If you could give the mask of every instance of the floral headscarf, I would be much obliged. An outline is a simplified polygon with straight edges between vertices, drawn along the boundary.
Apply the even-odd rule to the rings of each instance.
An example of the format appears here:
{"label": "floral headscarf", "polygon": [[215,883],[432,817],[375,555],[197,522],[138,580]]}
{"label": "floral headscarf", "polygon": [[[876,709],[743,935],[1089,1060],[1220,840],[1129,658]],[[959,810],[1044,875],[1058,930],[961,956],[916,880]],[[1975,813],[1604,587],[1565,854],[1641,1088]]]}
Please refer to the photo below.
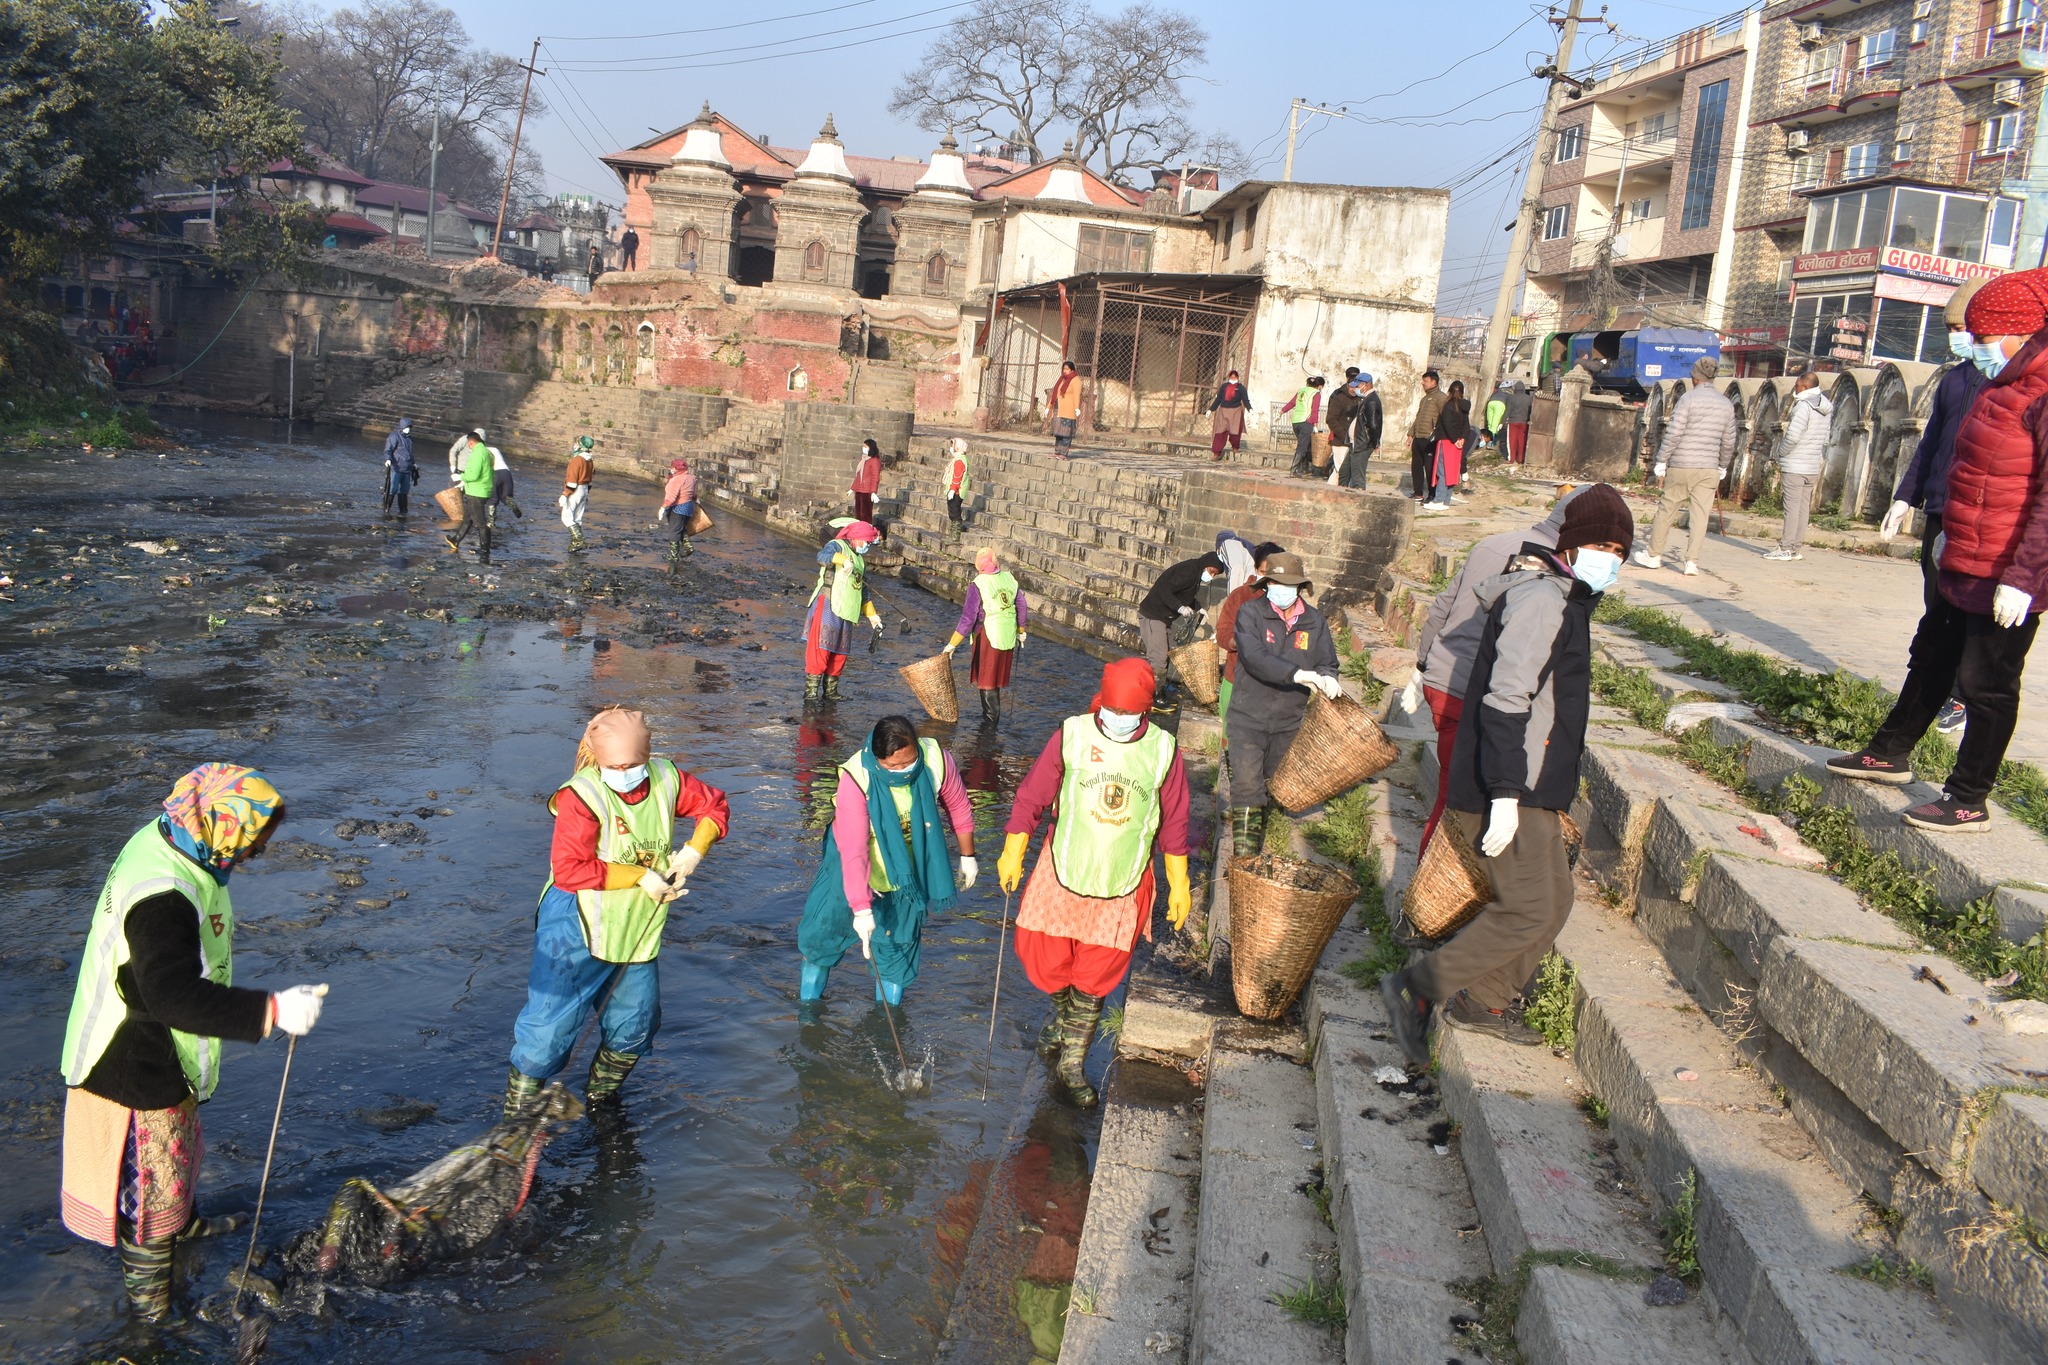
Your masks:
{"label": "floral headscarf", "polygon": [[179,779],[165,803],[160,825],[178,848],[224,883],[233,865],[249,850],[284,803],[280,794],[260,771],[232,764],[204,763]]}

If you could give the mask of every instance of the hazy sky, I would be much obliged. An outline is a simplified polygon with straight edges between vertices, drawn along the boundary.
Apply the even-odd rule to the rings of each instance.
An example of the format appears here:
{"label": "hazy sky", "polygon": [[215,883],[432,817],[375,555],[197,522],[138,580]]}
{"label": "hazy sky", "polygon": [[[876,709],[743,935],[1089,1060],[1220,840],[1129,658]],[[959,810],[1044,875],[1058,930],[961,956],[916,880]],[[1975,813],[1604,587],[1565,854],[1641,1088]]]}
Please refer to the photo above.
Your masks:
{"label": "hazy sky", "polygon": [[[1280,176],[1290,97],[1350,110],[1350,118],[1307,118],[1296,158],[1297,179],[1367,184],[1450,187],[1454,192],[1439,306],[1444,314],[1489,310],[1506,245],[1505,225],[1545,91],[1528,73],[1552,52],[1556,31],[1524,0],[1372,0],[1340,5],[1161,0],[1193,14],[1212,34],[1207,79],[1191,84],[1197,126],[1227,129],[1255,153],[1262,178]],[[573,5],[554,0],[445,0],[460,14],[475,40],[523,56],[539,35],[550,114],[529,129],[556,189],[593,192],[616,205],[622,198],[617,181],[595,157],[689,121],[705,98],[736,123],[783,146],[805,146],[829,111],[850,152],[879,156],[929,154],[937,138],[887,113],[890,93],[944,24],[966,6],[946,0],[759,0],[755,4]],[[1609,0],[1613,28],[1584,24],[1573,69],[1741,8],[1740,1]]]}

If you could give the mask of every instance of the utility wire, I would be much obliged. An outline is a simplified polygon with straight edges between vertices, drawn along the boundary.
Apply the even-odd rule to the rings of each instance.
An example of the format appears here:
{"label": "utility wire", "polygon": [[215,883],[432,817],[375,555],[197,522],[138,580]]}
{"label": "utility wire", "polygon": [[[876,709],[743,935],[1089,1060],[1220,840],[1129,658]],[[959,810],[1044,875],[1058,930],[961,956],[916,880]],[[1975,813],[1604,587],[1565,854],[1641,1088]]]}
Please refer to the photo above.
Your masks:
{"label": "utility wire", "polygon": [[694,36],[761,26],[833,13],[877,3],[879,0],[849,0],[851,2],[818,9],[729,24],[655,33],[628,35],[540,35],[543,41],[610,42],[638,41],[681,36]]}
{"label": "utility wire", "polygon": [[[787,38],[684,53],[641,55],[617,59],[577,58],[569,64],[572,69],[582,71],[629,68],[634,71],[680,69],[676,67],[643,67],[639,63],[690,60],[692,64],[721,65],[730,63],[695,63],[696,58],[760,51],[769,48],[870,30],[969,7],[979,0],[957,2],[898,15],[869,23],[807,33]],[[924,32],[930,29],[922,28],[910,32]]]}

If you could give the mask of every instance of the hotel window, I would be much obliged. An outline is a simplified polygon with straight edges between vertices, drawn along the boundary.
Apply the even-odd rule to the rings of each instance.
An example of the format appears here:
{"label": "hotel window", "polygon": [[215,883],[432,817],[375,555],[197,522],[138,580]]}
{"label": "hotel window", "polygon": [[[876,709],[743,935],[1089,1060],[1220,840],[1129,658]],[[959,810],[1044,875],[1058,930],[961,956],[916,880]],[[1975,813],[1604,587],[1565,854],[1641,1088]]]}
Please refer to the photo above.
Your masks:
{"label": "hotel window", "polygon": [[1569,205],[1558,205],[1545,209],[1543,219],[1543,240],[1548,241],[1557,240],[1566,236],[1569,224]]}
{"label": "hotel window", "polygon": [[1555,161],[1561,163],[1578,159],[1584,151],[1585,125],[1575,125],[1559,131],[1557,135]]}
{"label": "hotel window", "polygon": [[1841,178],[1845,181],[1871,177],[1878,173],[1882,145],[1877,143],[1866,143],[1851,146],[1845,149]]}
{"label": "hotel window", "polygon": [[1701,88],[1695,113],[1690,165],[1687,175],[1681,227],[1688,230],[1706,226],[1711,220],[1718,175],[1729,82],[1722,80]]}

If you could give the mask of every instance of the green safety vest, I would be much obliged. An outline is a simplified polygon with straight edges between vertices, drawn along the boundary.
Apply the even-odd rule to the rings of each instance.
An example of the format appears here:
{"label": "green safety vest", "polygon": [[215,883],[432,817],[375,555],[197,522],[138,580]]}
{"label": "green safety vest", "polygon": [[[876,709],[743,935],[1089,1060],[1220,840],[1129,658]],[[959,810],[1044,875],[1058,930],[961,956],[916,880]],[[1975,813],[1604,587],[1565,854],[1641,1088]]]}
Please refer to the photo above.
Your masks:
{"label": "green safety vest", "polygon": [[999,650],[1015,649],[1018,631],[1016,605],[1018,587],[1014,577],[1008,570],[993,574],[978,574],[974,580],[983,608],[983,627],[990,645]]}
{"label": "green safety vest", "polygon": [[[83,1084],[130,1013],[117,988],[117,970],[131,958],[125,932],[125,916],[140,901],[167,891],[181,892],[197,911],[203,973],[220,986],[232,984],[233,915],[228,889],[170,844],[154,819],[132,835],[112,866],[92,918],[61,1055],[66,1085]],[[221,1041],[172,1030],[174,1049],[191,1090],[202,1103],[210,1098],[219,1078]]]}
{"label": "green safety vest", "polygon": [[1288,420],[1293,423],[1310,422],[1316,410],[1315,400],[1322,391],[1306,384],[1298,389],[1288,413]]}
{"label": "green safety vest", "polygon": [[[628,805],[604,783],[597,767],[580,769],[559,790],[572,790],[599,819],[597,855],[602,861],[665,870],[673,847],[675,813],[681,778],[673,761],[651,756],[647,764],[650,789],[648,796],[636,805]],[[596,960],[618,963],[651,961],[658,953],[669,907],[634,886],[615,890],[587,889],[576,892],[579,914],[587,948]]]}
{"label": "green safety vest", "polygon": [[864,558],[843,540],[834,540],[831,545],[847,556],[849,563],[844,569],[829,563],[821,565],[816,585],[810,601],[815,602],[819,594],[829,590],[828,604],[834,615],[843,621],[856,622],[861,618],[861,610],[864,600]]}
{"label": "green safety vest", "polygon": [[1176,755],[1174,737],[1155,725],[1130,743],[1118,743],[1101,734],[1092,713],[1068,718],[1062,725],[1063,778],[1058,801],[1058,814],[1051,840],[1056,875],[1064,888],[1085,896],[1107,899],[1129,895],[1138,885],[1150,863],[1153,840],[1161,820],[1160,793]]}
{"label": "green safety vest", "polygon": [[964,500],[968,496],[971,483],[971,471],[968,458],[965,454],[955,457],[949,456],[948,462],[946,483],[950,484],[951,467],[956,457],[961,469],[961,479],[957,495]]}
{"label": "green safety vest", "polygon": [[1504,422],[1506,405],[1504,401],[1494,398],[1485,405],[1484,416],[1487,432],[1499,431]]}
{"label": "green safety vest", "polygon": [[[876,892],[888,892],[895,889],[885,874],[881,846],[871,820],[869,858],[869,888]],[[890,787],[890,795],[896,807],[906,849],[910,847],[912,797],[911,784]],[[933,780],[935,794],[943,784],[944,770],[943,752],[936,741],[922,737],[919,741],[920,754]],[[841,770],[849,776],[865,796],[868,790],[869,776],[860,754],[841,764]]]}

